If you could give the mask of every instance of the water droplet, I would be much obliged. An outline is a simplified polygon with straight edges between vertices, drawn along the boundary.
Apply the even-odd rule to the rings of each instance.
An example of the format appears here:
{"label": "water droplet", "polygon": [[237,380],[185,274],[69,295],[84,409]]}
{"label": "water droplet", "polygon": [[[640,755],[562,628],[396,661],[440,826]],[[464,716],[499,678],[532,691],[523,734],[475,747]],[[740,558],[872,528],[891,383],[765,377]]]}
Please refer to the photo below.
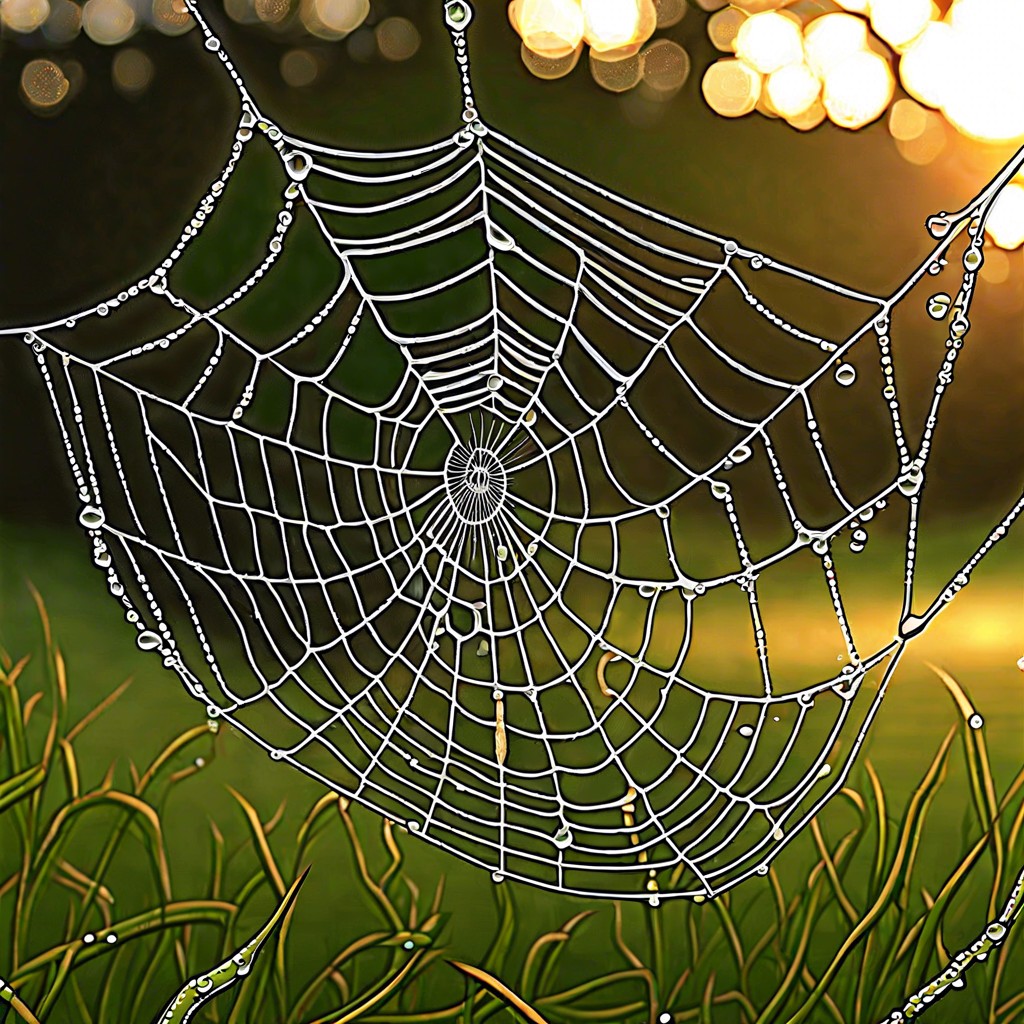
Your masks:
{"label": "water droplet", "polygon": [[777,841],[781,841],[784,837],[784,833],[781,826],[777,826],[773,832],[773,838]]}
{"label": "water droplet", "polygon": [[94,556],[94,561],[97,566],[101,568],[107,568],[111,565],[112,559],[108,550],[104,549],[99,549]]}
{"label": "water droplet", "polygon": [[755,733],[754,727],[748,724],[740,726],[738,730],[739,734],[745,738],[751,738]]}
{"label": "water droplet", "polygon": [[139,648],[146,651],[158,648],[162,642],[160,636],[154,632],[147,630],[139,634],[136,641]]}
{"label": "water droplet", "polygon": [[472,10],[469,5],[461,0],[450,0],[445,6],[445,16],[447,24],[452,28],[459,30],[464,29],[470,22],[472,15]]}
{"label": "water droplet", "polygon": [[911,470],[899,478],[898,483],[898,488],[903,495],[910,497],[916,496],[921,490],[924,480],[923,472]]}
{"label": "water droplet", "polygon": [[1023,672],[1024,672],[1024,656],[1023,656],[1017,660],[1017,668]]}
{"label": "water droplet", "polygon": [[488,221],[487,228],[487,238],[490,245],[496,249],[503,251],[510,251],[516,248],[516,242],[504,229],[492,221]]}
{"label": "water droplet", "polygon": [[293,181],[300,182],[304,180],[308,175],[312,167],[312,159],[306,154],[299,151],[293,151],[285,155],[284,161],[287,172]]}
{"label": "water droplet", "polygon": [[835,380],[840,386],[847,387],[851,386],[857,380],[857,372],[854,366],[844,363],[839,365],[835,372]]}
{"label": "water droplet", "polygon": [[745,444],[740,444],[730,453],[729,458],[734,462],[738,464],[747,460],[751,457],[752,453],[751,449]]}
{"label": "water droplet", "polygon": [[813,541],[811,547],[814,552],[819,555],[826,555],[829,550],[829,543],[827,539],[819,537]]}
{"label": "water droplet", "polygon": [[501,388],[501,387],[504,382],[500,374],[492,374],[488,376],[486,383],[487,388],[492,391],[496,391]]}
{"label": "water droplet", "polygon": [[530,426],[536,422],[537,418],[537,412],[533,409],[531,409],[526,412],[523,421],[525,425]]}
{"label": "water droplet", "polygon": [[975,272],[982,266],[984,259],[981,249],[971,245],[965,252],[963,259],[964,268],[969,272]]}
{"label": "water droplet", "polygon": [[95,935],[91,933],[86,933],[82,940],[84,944],[92,944],[95,940]]}
{"label": "water droplet", "polygon": [[827,777],[831,772],[831,767],[829,763],[824,763],[821,767],[818,772],[818,777],[823,778]]}
{"label": "water droplet", "polygon": [[946,213],[941,213],[931,217],[927,220],[927,229],[933,238],[940,239],[946,236],[953,224]]}
{"label": "water droplet", "polygon": [[115,944],[118,940],[117,935],[112,932],[108,933],[105,939],[106,942],[111,945]]}
{"label": "water droplet", "polygon": [[997,942],[1001,940],[1006,934],[1007,929],[1001,922],[992,922],[986,929],[986,936],[991,940]]}
{"label": "water droplet", "polygon": [[563,824],[561,828],[556,833],[552,841],[557,848],[564,849],[571,845],[573,838],[572,833],[568,826]]}
{"label": "water droplet", "polygon": [[484,639],[479,642],[476,652],[477,657],[485,657],[489,654],[490,648],[488,640]]}
{"label": "water droplet", "polygon": [[983,717],[977,713],[973,713],[968,720],[968,724],[971,728],[976,730],[981,729],[984,723]]}
{"label": "water droplet", "polygon": [[655,510],[657,516],[662,519],[668,519],[670,514],[669,506],[665,505],[658,505]]}
{"label": "water droplet", "polygon": [[206,49],[212,52],[217,52],[220,48],[220,43],[218,39],[214,37],[210,37],[205,40],[205,45]]}
{"label": "water droplet", "polygon": [[201,992],[206,991],[212,987],[213,983],[211,979],[207,976],[202,976],[196,980],[196,989]]}
{"label": "water droplet", "polygon": [[499,884],[504,882],[504,875],[498,871],[494,871],[491,876],[492,880],[495,884]]}
{"label": "water droplet", "polygon": [[97,529],[103,526],[105,522],[105,515],[101,508],[91,505],[87,505],[80,513],[79,520],[82,526],[88,529]]}
{"label": "water droplet", "polygon": [[657,587],[649,583],[639,585],[638,592],[641,597],[648,598],[653,597],[657,591]]}
{"label": "water droplet", "polygon": [[508,558],[509,554],[508,548],[504,545],[498,545],[496,551],[496,555],[499,561],[504,561]]}
{"label": "water droplet", "polygon": [[929,298],[927,305],[927,311],[930,317],[936,320],[942,320],[947,316],[951,305],[951,299],[949,295],[945,293],[937,293]]}
{"label": "water droplet", "polygon": [[713,481],[710,488],[713,497],[719,500],[723,500],[729,496],[729,488],[727,484],[719,481]]}

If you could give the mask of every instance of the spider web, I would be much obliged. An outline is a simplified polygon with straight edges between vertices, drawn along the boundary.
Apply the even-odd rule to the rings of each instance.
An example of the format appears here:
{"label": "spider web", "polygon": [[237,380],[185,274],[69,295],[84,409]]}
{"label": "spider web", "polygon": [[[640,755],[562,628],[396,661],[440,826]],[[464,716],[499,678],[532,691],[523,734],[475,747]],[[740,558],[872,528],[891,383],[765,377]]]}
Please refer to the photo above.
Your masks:
{"label": "spider web", "polygon": [[[209,25],[188,0],[206,42],[235,82],[243,108],[229,159],[160,268],[94,308],[23,331],[50,395],[97,561],[145,649],[157,651],[194,697],[270,753],[503,879],[509,877],[572,893],[642,899],[714,896],[767,866],[845,780],[907,643],[929,624],[1024,509],[1023,497],[926,607],[914,604],[921,495],[942,403],[968,330],[988,210],[1023,161],[1019,154],[965,209],[929,221],[935,247],[893,295],[874,296],[834,283],[634,203],[538,155],[481,120],[473,96],[466,37],[473,10],[460,0],[445,7],[464,95],[463,125],[433,146],[383,153],[345,151],[293,137],[261,113]],[[209,236],[247,149],[270,152],[282,185],[262,260],[211,301]],[[956,253],[956,293],[928,300],[947,338],[920,416],[909,413],[896,374],[896,318]],[[895,519],[901,563],[893,619],[861,636],[844,580],[882,518]],[[776,645],[794,647],[770,610],[797,565],[802,593],[824,604],[832,633],[809,630],[793,671],[779,672]],[[300,268],[287,287],[274,274],[292,257]],[[860,429],[886,442],[865,458]],[[274,336],[266,321],[292,316],[291,328]]]}

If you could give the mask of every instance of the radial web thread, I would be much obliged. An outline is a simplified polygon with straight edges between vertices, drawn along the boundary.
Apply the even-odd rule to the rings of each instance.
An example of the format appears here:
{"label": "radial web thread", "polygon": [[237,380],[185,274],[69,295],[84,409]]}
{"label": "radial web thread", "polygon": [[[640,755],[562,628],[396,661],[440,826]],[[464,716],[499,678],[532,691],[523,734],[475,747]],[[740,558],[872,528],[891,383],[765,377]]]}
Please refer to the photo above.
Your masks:
{"label": "radial web thread", "polygon": [[[1023,161],[1019,154],[964,210],[931,218],[932,250],[891,296],[873,296],[816,276],[621,197],[535,153],[480,119],[473,96],[466,39],[473,9],[460,0],[445,7],[464,95],[463,124],[433,146],[383,153],[345,151],[296,138],[262,114],[208,24],[188,0],[210,50],[235,81],[242,110],[230,156],[165,261],[131,288],[69,318],[21,329],[50,395],[97,561],[145,649],[157,652],[199,702],[283,760],[494,874],[578,894],[650,900],[714,896],[766,867],[846,779],[906,644],[927,626],[1021,513],[1021,499],[925,607],[913,601],[920,506],[941,405],[968,332],[988,210]],[[248,150],[259,149],[280,174],[282,190],[261,260],[213,302],[197,284],[212,259],[202,248]],[[843,580],[880,519],[899,519],[899,605],[883,633],[859,630]],[[799,564],[803,591],[825,606],[835,634],[811,678],[777,670],[772,605]],[[906,412],[897,356],[899,309],[912,303],[945,338],[920,416]],[[282,289],[274,272],[311,251],[308,289]],[[858,462],[847,441],[863,427],[885,440]],[[271,306],[295,317],[291,329],[273,338],[261,327]],[[954,295],[916,301],[937,275],[955,276]]]}

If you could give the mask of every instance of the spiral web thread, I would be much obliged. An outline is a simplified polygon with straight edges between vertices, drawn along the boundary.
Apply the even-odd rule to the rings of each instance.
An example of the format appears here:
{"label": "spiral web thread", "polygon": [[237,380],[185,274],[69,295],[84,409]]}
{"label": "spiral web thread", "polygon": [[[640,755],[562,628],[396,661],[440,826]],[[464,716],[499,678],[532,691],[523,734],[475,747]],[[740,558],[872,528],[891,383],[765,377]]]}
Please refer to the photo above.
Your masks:
{"label": "spiral web thread", "polygon": [[[271,753],[492,873],[582,895],[708,898],[760,872],[844,782],[907,643],[927,626],[1022,511],[1023,497],[925,609],[913,604],[920,497],[941,407],[968,329],[988,210],[1023,161],[1020,153],[965,209],[930,220],[934,250],[888,298],[846,288],[634,203],[537,155],[481,120],[474,102],[465,37],[473,9],[459,0],[445,6],[464,96],[463,123],[453,136],[422,148],[380,153],[344,151],[292,137],[260,112],[210,26],[188,0],[210,50],[233,78],[243,109],[230,157],[162,266],[105,303],[23,332],[51,398],[95,553],[143,648],[158,652],[195,698]],[[213,303],[189,300],[180,265],[210,266],[199,247],[243,154],[255,142],[274,154],[284,189],[265,255],[238,286]],[[782,685],[773,669],[763,587],[793,560],[815,566],[814,582],[837,628],[838,660],[808,683]],[[942,268],[958,240],[958,293],[931,313],[949,332],[920,431],[908,429],[894,371],[893,317],[902,301]],[[862,551],[867,521],[884,510],[901,514],[902,608],[884,641],[861,650],[844,598],[842,539]],[[826,439],[825,409],[858,392],[883,415],[888,457],[854,480]],[[722,650],[751,646],[753,676],[738,694],[691,666],[704,607],[739,600],[741,622],[721,635]],[[335,275],[318,301],[310,288],[281,295],[272,273],[301,229],[316,240]],[[788,323],[760,293],[761,283],[798,303],[838,304],[853,325],[831,336]],[[260,339],[252,304],[267,294],[281,306],[314,308],[282,339]],[[735,336],[767,331],[772,344],[744,353],[714,325],[720,308],[745,319]],[[82,353],[83,329],[93,330],[108,354]],[[745,474],[758,474],[757,500],[746,500]],[[727,545],[705,539],[710,523],[725,529]],[[747,395],[750,413],[722,395]]]}

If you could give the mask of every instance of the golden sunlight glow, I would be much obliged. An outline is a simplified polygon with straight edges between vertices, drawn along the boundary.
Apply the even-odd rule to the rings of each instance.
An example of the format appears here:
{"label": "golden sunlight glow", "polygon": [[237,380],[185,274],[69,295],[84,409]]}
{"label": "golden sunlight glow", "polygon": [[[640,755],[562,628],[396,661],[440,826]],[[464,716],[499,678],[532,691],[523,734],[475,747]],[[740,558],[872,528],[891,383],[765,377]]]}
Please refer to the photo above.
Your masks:
{"label": "golden sunlight glow", "polygon": [[870,10],[870,0],[837,0],[839,6],[849,12],[859,14],[868,14]]}
{"label": "golden sunlight glow", "polygon": [[957,60],[959,50],[957,36],[953,28],[943,22],[931,22],[920,35],[903,54],[899,67],[900,78],[904,87],[909,94],[929,106],[940,107],[948,90],[953,68]]}
{"label": "golden sunlight glow", "polygon": [[951,81],[942,112],[964,135],[986,141],[1009,141],[1024,137],[1024,76],[1021,72],[1021,41],[1024,37],[1024,4],[1017,0],[956,0],[947,16],[963,57],[950,69]]}
{"label": "golden sunlight glow", "polygon": [[1024,244],[1024,185],[1012,181],[1002,191],[993,205],[986,222],[986,231],[996,245],[1005,249],[1016,249]]}
{"label": "golden sunlight glow", "polygon": [[806,110],[797,115],[785,118],[788,125],[800,131],[810,131],[817,127],[826,120],[827,115],[823,104],[820,99],[816,99]]}
{"label": "golden sunlight glow", "polygon": [[806,30],[804,41],[807,63],[818,76],[823,78],[833,66],[852,55],[865,50],[867,45],[867,24],[863,19],[845,13],[832,13],[816,19],[810,23]]}
{"label": "golden sunlight glow", "polygon": [[777,12],[769,11],[752,15],[740,26],[736,39],[736,54],[759,73],[769,74],[789,64],[803,60],[803,43],[800,28],[794,21]]}
{"label": "golden sunlight glow", "polygon": [[723,58],[714,63],[707,69],[702,82],[702,92],[708,104],[716,113],[726,117],[741,117],[753,111],[760,97],[762,85],[761,76],[744,61],[734,58]]}
{"label": "golden sunlight glow", "polygon": [[870,17],[872,29],[882,39],[895,48],[906,46],[922,32],[931,20],[932,12],[932,0],[872,0],[870,8]]}
{"label": "golden sunlight glow", "polygon": [[579,0],[516,0],[509,8],[509,15],[527,48],[540,55],[554,59],[569,57],[577,48],[583,39],[584,23],[583,12]]}
{"label": "golden sunlight glow", "polygon": [[895,102],[890,110],[889,121],[889,130],[893,138],[899,141],[908,141],[919,138],[925,131],[929,122],[929,111],[911,99],[900,99]]}
{"label": "golden sunlight glow", "polygon": [[781,116],[787,119],[794,118],[803,113],[817,100],[821,89],[821,82],[807,64],[797,63],[788,65],[771,74],[767,79],[766,90],[773,109]]}
{"label": "golden sunlight glow", "polygon": [[595,53],[625,57],[635,54],[652,34],[657,24],[657,13],[652,0],[582,0],[584,24],[584,39]]}
{"label": "golden sunlight glow", "polygon": [[828,116],[836,124],[847,129],[857,129],[869,124],[883,114],[892,98],[894,90],[894,80],[888,61],[874,52],[862,52],[849,57],[832,67],[825,76],[823,101]]}

